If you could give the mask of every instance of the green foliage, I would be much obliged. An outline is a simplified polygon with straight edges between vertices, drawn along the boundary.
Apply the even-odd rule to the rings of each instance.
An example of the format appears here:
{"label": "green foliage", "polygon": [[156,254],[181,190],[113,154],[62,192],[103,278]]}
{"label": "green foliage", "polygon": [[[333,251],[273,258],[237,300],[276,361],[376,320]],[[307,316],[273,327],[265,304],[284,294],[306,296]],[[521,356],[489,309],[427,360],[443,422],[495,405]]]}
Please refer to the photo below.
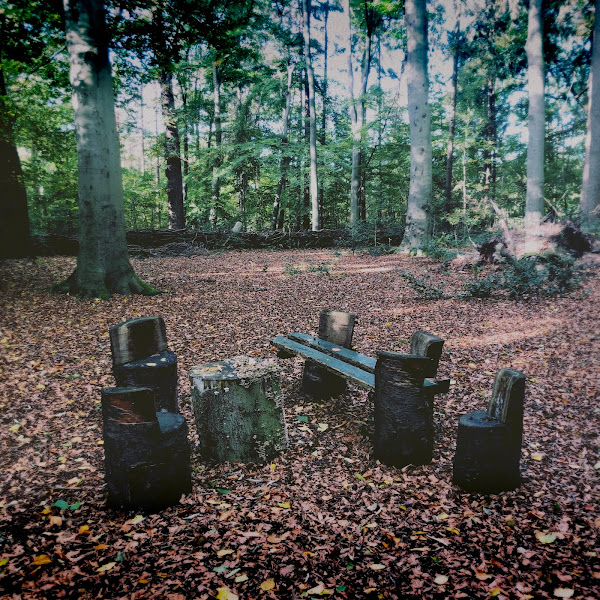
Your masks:
{"label": "green foliage", "polygon": [[526,256],[518,260],[514,259],[509,260],[503,267],[501,271],[484,278],[478,278],[468,283],[463,287],[467,296],[478,298],[485,298],[493,296],[497,292],[504,291],[511,299],[528,299],[542,296],[546,297],[566,295],[578,288],[582,279],[582,273],[577,269],[574,258],[564,254],[554,253],[541,256]]}
{"label": "green foliage", "polygon": [[426,279],[417,277],[414,274],[407,270],[400,270],[399,275],[408,282],[408,285],[417,293],[420,298],[427,300],[438,300],[446,297],[442,289],[436,287],[430,284]]}

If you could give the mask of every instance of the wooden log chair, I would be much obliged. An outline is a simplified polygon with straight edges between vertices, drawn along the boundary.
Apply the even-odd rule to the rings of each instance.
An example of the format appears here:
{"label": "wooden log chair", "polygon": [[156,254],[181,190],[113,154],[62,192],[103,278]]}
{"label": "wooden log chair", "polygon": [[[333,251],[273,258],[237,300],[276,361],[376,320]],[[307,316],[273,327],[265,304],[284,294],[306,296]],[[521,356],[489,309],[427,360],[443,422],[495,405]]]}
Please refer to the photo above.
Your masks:
{"label": "wooden log chair", "polygon": [[148,387],[155,390],[156,409],[174,413],[178,413],[177,390],[177,358],[174,352],[168,349],[165,324],[160,316],[133,318],[109,328],[109,332],[113,365],[113,373],[118,387]]}
{"label": "wooden log chair", "polygon": [[521,485],[520,467],[525,389],[525,375],[519,371],[508,369],[501,369],[496,375],[491,398],[486,411],[481,410],[468,413],[460,417],[458,429],[456,450],[453,466],[453,482],[467,492],[490,494],[513,490]]}
{"label": "wooden log chair", "polygon": [[[347,383],[345,378],[333,374],[311,360],[305,360],[302,382],[302,392],[316,399],[325,399],[339,396],[346,392]],[[318,338],[347,349],[351,349],[354,328],[357,318],[356,314],[328,309],[322,310],[319,317]]]}
{"label": "wooden log chair", "polygon": [[401,468],[409,464],[423,465],[431,462],[434,444],[433,417],[431,395],[426,389],[424,379],[434,377],[438,366],[428,357],[415,354],[403,354],[392,352],[379,352],[375,368],[374,419],[375,428],[373,441],[374,457],[387,465]]}
{"label": "wooden log chair", "polygon": [[179,502],[181,495],[191,492],[190,448],[187,435],[188,427],[182,415],[171,412],[157,412],[155,406],[155,391],[149,388],[134,387],[120,388],[102,389],[103,434],[105,457],[105,479],[108,491],[108,502],[110,506],[128,509],[141,509],[158,510]]}
{"label": "wooden log chair", "polygon": [[190,380],[192,392],[192,402],[199,441],[199,452],[203,459],[225,462],[238,461],[242,462],[263,463],[273,458],[287,448],[288,439],[283,407],[283,397],[280,392],[280,370],[274,362],[241,356],[229,360],[196,366],[190,370]]}

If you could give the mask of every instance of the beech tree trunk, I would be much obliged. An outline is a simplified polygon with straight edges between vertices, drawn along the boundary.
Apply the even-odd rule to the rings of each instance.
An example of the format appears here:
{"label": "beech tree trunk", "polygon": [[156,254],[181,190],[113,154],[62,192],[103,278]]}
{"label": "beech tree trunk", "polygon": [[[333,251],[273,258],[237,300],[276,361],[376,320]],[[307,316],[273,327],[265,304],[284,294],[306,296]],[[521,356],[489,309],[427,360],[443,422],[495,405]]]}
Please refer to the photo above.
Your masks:
{"label": "beech tree trunk", "polygon": [[454,143],[456,120],[457,87],[459,66],[459,52],[460,22],[457,18],[453,39],[453,69],[450,92],[450,104],[448,118],[449,125],[446,158],[445,200],[445,204],[444,211],[447,216],[451,212],[452,203]]}
{"label": "beech tree trunk", "polygon": [[543,216],[544,202],[544,146],[545,126],[544,71],[542,37],[542,0],[529,0],[528,34],[526,47],[528,64],[528,93],[529,97],[528,124],[529,137],[527,155],[527,185],[525,215],[525,228],[537,228]]}
{"label": "beech tree trunk", "polygon": [[220,197],[220,178],[221,160],[222,126],[220,108],[220,79],[216,59],[213,63],[213,98],[214,114],[215,136],[215,150],[216,154],[213,166],[211,207],[209,217],[210,225],[214,227],[216,224],[217,211]]}
{"label": "beech tree trunk", "polygon": [[20,160],[14,138],[14,111],[10,108],[4,77],[4,73],[0,64],[0,212],[0,257],[7,258],[18,258],[30,255],[30,232],[27,195]]}
{"label": "beech tree trunk", "polygon": [[432,188],[432,150],[430,126],[430,112],[428,100],[427,49],[427,17],[425,0],[407,0],[405,5],[407,36],[407,60],[406,67],[411,149],[411,170],[404,239],[401,246],[406,250],[418,249],[427,242],[429,231],[429,205]]}
{"label": "beech tree trunk", "polygon": [[595,1],[595,20],[593,38],[592,54],[588,92],[589,97],[585,160],[583,175],[582,190],[580,200],[581,226],[585,231],[594,231],[600,224],[600,0]]}
{"label": "beech tree trunk", "polygon": [[310,0],[303,0],[303,30],[308,90],[309,118],[309,139],[310,161],[310,192],[311,214],[311,229],[315,231],[319,230],[320,217],[318,191],[317,157],[316,140],[316,117],[314,73],[310,48],[310,13],[311,7]]}
{"label": "beech tree trunk", "polygon": [[84,297],[107,297],[114,292],[127,295],[136,293],[149,295],[157,292],[137,277],[129,261],[125,232],[124,207],[120,151],[115,118],[112,77],[108,53],[108,41],[102,0],[64,0],[67,41],[69,56],[77,145],[79,184],[79,251],[76,269],[66,281],[56,286],[55,290],[75,293]]}

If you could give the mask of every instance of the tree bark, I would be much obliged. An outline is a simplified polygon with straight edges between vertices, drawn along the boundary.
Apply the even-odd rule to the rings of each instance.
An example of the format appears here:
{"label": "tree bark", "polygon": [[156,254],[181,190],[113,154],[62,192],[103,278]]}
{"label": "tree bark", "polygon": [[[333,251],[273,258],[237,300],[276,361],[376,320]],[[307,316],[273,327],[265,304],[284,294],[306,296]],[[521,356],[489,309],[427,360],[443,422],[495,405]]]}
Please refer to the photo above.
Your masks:
{"label": "tree bark", "polygon": [[530,0],[528,23],[528,34],[526,47],[528,64],[528,93],[529,97],[528,124],[529,137],[527,155],[527,185],[525,215],[525,227],[529,229],[538,227],[543,216],[544,202],[544,142],[545,128],[544,71],[542,37],[542,0]]}
{"label": "tree bark", "polygon": [[459,65],[459,52],[460,22],[457,18],[453,39],[453,68],[450,91],[450,102],[448,118],[449,127],[448,134],[448,140],[446,156],[445,202],[444,210],[444,214],[448,215],[452,207],[453,173],[454,143],[456,119],[457,88]]}
{"label": "tree bark", "polygon": [[309,117],[309,139],[310,161],[310,191],[311,213],[311,229],[315,231],[319,230],[320,217],[318,191],[317,155],[316,140],[316,114],[314,73],[310,48],[310,22],[311,0],[302,0],[303,4],[303,31],[308,89]]}
{"label": "tree bark", "polygon": [[169,229],[185,229],[185,216],[183,200],[183,185],[180,142],[173,89],[173,79],[172,74],[163,68],[160,73],[161,99],[162,112],[165,131],[165,149],[166,164],[165,173],[167,181],[167,189],[169,224]]}
{"label": "tree bark", "polygon": [[402,245],[404,250],[418,249],[426,244],[429,233],[429,206],[432,187],[432,151],[428,97],[427,52],[427,17],[425,0],[407,0],[405,5],[407,34],[407,64],[406,68],[411,149],[411,170],[404,239]]}
{"label": "tree bark", "polygon": [[79,251],[76,269],[66,281],[56,286],[56,290],[75,293],[81,296],[106,298],[113,292],[128,295],[133,293],[152,294],[157,292],[137,277],[129,261],[125,232],[124,207],[120,151],[115,116],[112,77],[108,53],[108,40],[105,23],[103,0],[64,0],[68,52],[69,56],[77,145],[79,181]]}
{"label": "tree bark", "polygon": [[7,258],[17,258],[29,256],[31,252],[30,241],[30,228],[27,196],[21,164],[14,137],[14,127],[15,123],[14,112],[10,106],[2,66],[0,62],[0,213],[2,217],[0,221],[0,257]]}
{"label": "tree bark", "polygon": [[580,201],[581,224],[584,231],[595,231],[600,224],[600,0],[595,1],[595,19],[592,46],[592,55],[589,79],[588,93],[589,97],[585,160]]}
{"label": "tree bark", "polygon": [[219,205],[220,195],[220,173],[222,157],[221,158],[222,127],[220,107],[220,79],[216,59],[213,63],[213,68],[212,72],[213,78],[213,97],[214,115],[215,137],[215,157],[213,167],[211,202],[209,217],[209,222],[212,227],[216,226],[217,210]]}

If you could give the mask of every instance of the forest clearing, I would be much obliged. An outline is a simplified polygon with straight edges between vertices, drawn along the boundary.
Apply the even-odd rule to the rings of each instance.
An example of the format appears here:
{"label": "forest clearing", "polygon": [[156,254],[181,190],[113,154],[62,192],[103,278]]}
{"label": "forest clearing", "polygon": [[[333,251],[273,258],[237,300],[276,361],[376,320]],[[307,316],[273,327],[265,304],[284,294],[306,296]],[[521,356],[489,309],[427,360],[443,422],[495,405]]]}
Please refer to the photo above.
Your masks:
{"label": "forest clearing", "polygon": [[[0,436],[3,460],[0,487],[0,594],[3,599],[45,598],[314,598],[328,595],[335,598],[597,598],[600,579],[599,447],[600,345],[597,310],[600,294],[597,270],[590,268],[579,289],[564,297],[514,300],[499,292],[486,300],[459,296],[471,276],[428,258],[354,253],[347,250],[215,251],[202,256],[131,260],[137,275],[162,294],[155,296],[114,296],[104,301],[52,294],[47,288],[71,273],[76,259],[60,257],[13,261],[0,264]],[[446,339],[438,375],[452,379],[449,394],[435,397],[435,451],[431,465],[396,469],[372,460],[373,406],[367,392],[351,386],[344,396],[316,403],[301,394],[302,360],[279,360],[289,449],[264,465],[199,461],[198,440],[190,405],[189,371],[195,365],[243,355],[277,360],[268,338],[293,331],[315,332],[320,311],[328,307],[358,314],[353,347],[371,357],[381,350],[407,352],[409,337],[421,329]],[[100,390],[113,385],[108,328],[128,318],[159,314],[165,320],[170,346],[179,359],[179,405],[189,427],[193,488],[178,504],[155,514],[106,508]],[[451,483],[458,416],[486,405],[497,369],[517,368],[527,376],[521,468],[523,483],[516,491],[493,495],[466,494]],[[425,299],[416,291],[415,280],[445,293],[438,299]],[[594,268],[596,255],[582,259]]]}

